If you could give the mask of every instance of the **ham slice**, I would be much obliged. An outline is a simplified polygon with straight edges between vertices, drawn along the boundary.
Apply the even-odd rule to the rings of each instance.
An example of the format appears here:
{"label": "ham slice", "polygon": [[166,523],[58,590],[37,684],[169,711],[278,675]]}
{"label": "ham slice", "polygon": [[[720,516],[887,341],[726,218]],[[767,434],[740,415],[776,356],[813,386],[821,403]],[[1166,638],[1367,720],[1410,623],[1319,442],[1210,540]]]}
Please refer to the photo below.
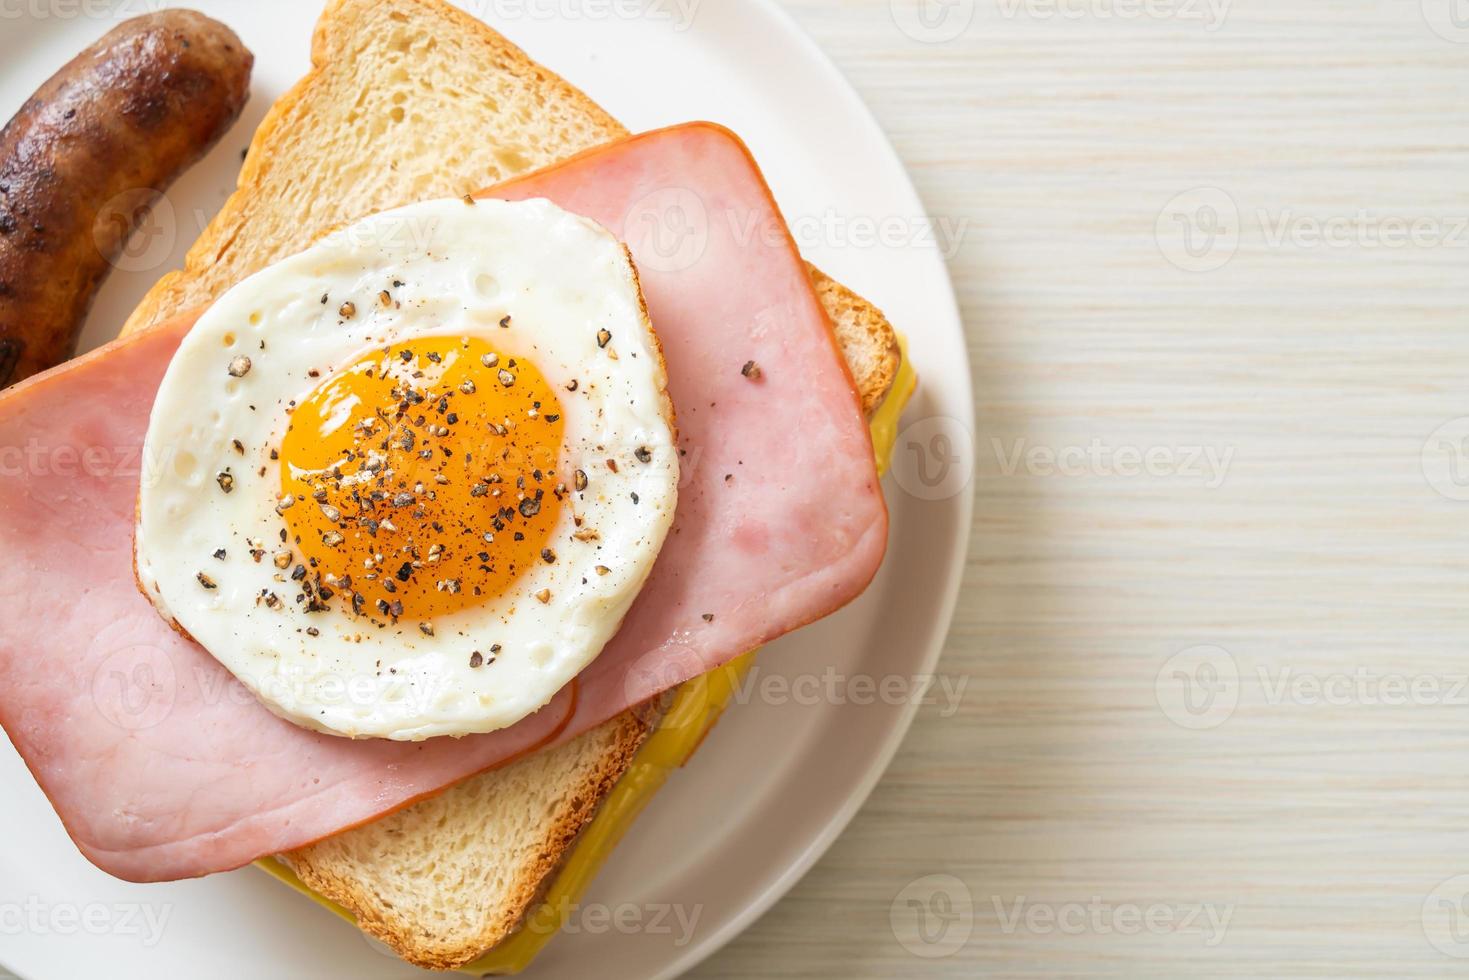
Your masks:
{"label": "ham slice", "polygon": [[579,680],[531,718],[495,734],[412,744],[338,739],[297,728],[273,716],[202,649],[171,631],[133,584],[131,540],[136,489],[152,463],[139,457],[156,386],[193,319],[183,318],[101,350],[0,394],[0,602],[0,721],[84,854],[102,870],[132,881],[171,880],[222,871],[341,832],[536,749],[577,735],[641,701],[839,607],[865,589],[885,553],[886,515],[856,394],[807,274],[754,162],[734,135],[709,124],[693,124],[629,139],[485,193],[506,198],[544,197],[601,222],[629,244],[638,263],[652,319],[662,341],[678,417],[685,472],[675,524],[647,586],[615,639]]}

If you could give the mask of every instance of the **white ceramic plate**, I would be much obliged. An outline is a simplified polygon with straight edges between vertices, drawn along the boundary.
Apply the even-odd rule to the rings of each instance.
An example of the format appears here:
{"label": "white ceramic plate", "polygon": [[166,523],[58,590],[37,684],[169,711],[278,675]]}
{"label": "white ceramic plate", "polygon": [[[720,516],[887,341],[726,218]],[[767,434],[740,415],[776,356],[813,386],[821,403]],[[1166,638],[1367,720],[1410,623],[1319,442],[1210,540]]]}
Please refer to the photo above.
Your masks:
{"label": "white ceramic plate", "polygon": [[[940,252],[924,242],[922,205],[875,120],[825,57],[773,3],[744,0],[646,0],[600,4],[563,0],[469,0],[463,4],[583,89],[635,130],[706,117],[729,125],[749,142],[809,258],[868,296],[907,334],[923,385],[907,419],[971,419],[971,390],[960,324]],[[860,688],[840,685],[850,696],[759,694],[734,706],[690,767],[673,778],[598,878],[572,933],[557,938],[529,974],[536,978],[658,978],[676,976],[726,943],[783,895],[839,835],[878,779],[914,715],[916,704],[866,703]],[[133,886],[108,878],[82,860],[7,740],[0,743],[0,963],[29,980],[111,977],[313,978],[335,976],[372,980],[424,976],[370,943],[362,935],[254,870],[169,885]],[[885,569],[862,599],[837,615],[771,646],[762,657],[763,678],[904,677],[932,672],[950,621],[969,522],[970,495],[961,483],[939,486],[918,469],[932,444],[899,447],[898,471],[887,482],[893,532]],[[114,274],[99,299],[84,338],[88,347],[108,339],[159,273],[174,264],[232,187],[242,148],[270,104],[306,70],[315,2],[197,0],[190,4],[229,23],[257,55],[252,101],[233,133],[168,195],[176,210],[152,248],[173,256],[152,268]],[[161,6],[153,0],[0,0],[0,118],[7,118],[51,72],[121,19]],[[915,438],[965,423],[918,421]]]}

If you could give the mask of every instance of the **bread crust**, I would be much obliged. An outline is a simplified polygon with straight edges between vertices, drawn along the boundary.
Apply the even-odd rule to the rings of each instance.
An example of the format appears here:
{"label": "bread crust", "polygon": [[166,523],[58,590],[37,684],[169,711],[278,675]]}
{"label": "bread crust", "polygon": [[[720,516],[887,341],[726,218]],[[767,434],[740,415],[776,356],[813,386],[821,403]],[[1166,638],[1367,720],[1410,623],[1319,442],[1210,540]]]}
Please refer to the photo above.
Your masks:
{"label": "bread crust", "polygon": [[896,333],[882,311],[808,262],[808,268],[817,294],[831,321],[838,345],[846,361],[861,400],[862,410],[869,417],[878,409],[892,387],[901,364],[901,352]]}
{"label": "bread crust", "polygon": [[[507,900],[493,913],[486,916],[473,934],[434,936],[417,927],[409,913],[381,900],[381,896],[343,860],[342,835],[280,857],[308,887],[353,913],[361,930],[385,944],[406,960],[426,969],[452,970],[475,960],[513,934],[542,898],[551,880],[604,800],[632,764],[640,747],[656,728],[670,700],[666,695],[629,710],[582,737],[611,738],[596,765],[567,787],[565,807],[546,826],[532,858],[521,866],[511,885]],[[372,832],[385,840],[419,823],[431,826],[440,817],[446,801],[442,794],[351,833]]]}
{"label": "bread crust", "polygon": [[[353,27],[377,0],[331,0],[317,21],[311,44],[311,70],[274,103],[253,135],[235,190],[186,254],[184,269],[168,272],[150,289],[122,327],[121,336],[145,329],[217,295],[201,296],[192,288],[226,253],[248,226],[253,190],[263,185],[276,161],[269,149],[282,133],[295,132],[290,126],[300,119],[309,133],[310,123],[305,117],[326,73],[352,54]],[[570,104],[587,117],[590,128],[604,131],[604,142],[629,134],[627,130],[580,90],[532,60],[526,54],[472,15],[440,0],[385,0],[382,6],[398,8],[391,17],[427,16],[439,19],[485,50],[491,60],[504,63],[504,68],[529,80],[548,97]],[[480,189],[476,186],[461,189],[466,193]]]}

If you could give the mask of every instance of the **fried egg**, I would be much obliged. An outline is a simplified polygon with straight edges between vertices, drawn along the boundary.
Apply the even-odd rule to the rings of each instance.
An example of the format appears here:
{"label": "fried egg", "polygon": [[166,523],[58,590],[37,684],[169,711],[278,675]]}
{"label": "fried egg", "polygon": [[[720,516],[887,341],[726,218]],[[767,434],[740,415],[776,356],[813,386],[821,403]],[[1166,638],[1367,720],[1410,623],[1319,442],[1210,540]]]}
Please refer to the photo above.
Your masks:
{"label": "fried egg", "polygon": [[275,713],[301,726],[341,736],[412,740],[497,731],[543,707],[602,651],[646,581],[673,519],[680,469],[663,362],[628,251],[602,227],[542,200],[519,202],[430,201],[375,215],[251,276],[223,295],[186,335],[159,388],[145,445],[150,472],[140,491],[135,551],[139,585],[164,616],[206,649]]}

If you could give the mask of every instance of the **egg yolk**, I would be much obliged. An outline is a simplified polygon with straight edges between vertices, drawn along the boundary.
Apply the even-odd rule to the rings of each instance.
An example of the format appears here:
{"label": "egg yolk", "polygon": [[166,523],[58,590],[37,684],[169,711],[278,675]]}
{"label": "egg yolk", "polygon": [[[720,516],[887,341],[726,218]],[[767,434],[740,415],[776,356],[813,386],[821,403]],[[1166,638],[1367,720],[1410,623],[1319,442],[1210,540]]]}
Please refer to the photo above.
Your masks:
{"label": "egg yolk", "polygon": [[547,541],[557,522],[567,479],[559,473],[563,428],[559,400],[535,365],[476,338],[433,337],[387,346],[333,374],[293,411],[279,451],[281,496],[276,507],[286,523],[291,560],[277,559],[302,588],[297,601],[318,612],[336,598],[354,612],[382,624],[406,619],[431,634],[432,620],[501,596],[532,564],[557,560]]}

